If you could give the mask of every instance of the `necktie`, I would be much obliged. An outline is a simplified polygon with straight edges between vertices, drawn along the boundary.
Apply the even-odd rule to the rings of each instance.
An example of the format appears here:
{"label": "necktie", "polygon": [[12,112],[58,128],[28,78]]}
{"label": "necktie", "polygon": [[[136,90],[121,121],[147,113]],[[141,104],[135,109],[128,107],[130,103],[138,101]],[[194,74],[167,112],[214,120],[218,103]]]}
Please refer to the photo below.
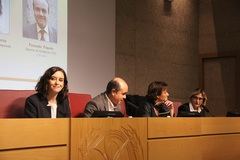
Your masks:
{"label": "necktie", "polygon": [[41,36],[40,39],[41,41],[45,41],[44,35],[45,31],[43,30],[41,30],[39,31]]}

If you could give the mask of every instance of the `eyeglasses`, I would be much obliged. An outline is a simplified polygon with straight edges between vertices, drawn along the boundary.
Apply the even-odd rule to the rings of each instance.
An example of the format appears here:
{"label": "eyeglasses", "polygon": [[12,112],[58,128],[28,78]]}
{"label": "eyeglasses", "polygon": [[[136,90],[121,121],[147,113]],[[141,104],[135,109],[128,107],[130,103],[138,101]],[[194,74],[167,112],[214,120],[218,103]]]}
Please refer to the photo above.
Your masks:
{"label": "eyeglasses", "polygon": [[195,100],[203,101],[204,98],[195,96],[191,97]]}

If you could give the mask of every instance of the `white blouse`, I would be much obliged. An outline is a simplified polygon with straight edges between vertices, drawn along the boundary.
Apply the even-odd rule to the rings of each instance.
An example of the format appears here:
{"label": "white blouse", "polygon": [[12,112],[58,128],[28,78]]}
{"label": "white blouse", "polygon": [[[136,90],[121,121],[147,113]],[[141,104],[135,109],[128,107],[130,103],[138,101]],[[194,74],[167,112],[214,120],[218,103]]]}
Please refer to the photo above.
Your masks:
{"label": "white blouse", "polygon": [[51,118],[57,118],[57,104],[48,104],[47,106],[51,107]]}

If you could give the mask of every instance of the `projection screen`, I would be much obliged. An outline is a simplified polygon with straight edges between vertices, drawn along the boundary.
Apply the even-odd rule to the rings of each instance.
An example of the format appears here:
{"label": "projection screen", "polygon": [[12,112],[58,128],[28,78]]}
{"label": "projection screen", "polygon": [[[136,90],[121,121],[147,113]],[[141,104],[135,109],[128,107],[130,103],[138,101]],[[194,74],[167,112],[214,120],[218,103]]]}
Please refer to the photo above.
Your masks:
{"label": "projection screen", "polygon": [[0,89],[34,89],[37,81],[47,68],[54,66],[60,66],[67,72],[67,0],[34,0],[34,5],[32,0],[0,0],[1,4],[0,11],[0,81]]}

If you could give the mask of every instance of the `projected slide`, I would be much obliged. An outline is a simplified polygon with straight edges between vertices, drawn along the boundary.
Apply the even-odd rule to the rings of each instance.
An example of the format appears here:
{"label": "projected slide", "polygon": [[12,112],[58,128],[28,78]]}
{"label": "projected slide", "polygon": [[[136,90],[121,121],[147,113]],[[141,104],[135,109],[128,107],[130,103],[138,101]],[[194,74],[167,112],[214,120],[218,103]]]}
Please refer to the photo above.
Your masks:
{"label": "projected slide", "polygon": [[66,70],[67,70],[67,0],[0,0],[0,74],[0,89],[34,89],[35,86],[40,77],[46,69],[52,66],[59,66]]}

